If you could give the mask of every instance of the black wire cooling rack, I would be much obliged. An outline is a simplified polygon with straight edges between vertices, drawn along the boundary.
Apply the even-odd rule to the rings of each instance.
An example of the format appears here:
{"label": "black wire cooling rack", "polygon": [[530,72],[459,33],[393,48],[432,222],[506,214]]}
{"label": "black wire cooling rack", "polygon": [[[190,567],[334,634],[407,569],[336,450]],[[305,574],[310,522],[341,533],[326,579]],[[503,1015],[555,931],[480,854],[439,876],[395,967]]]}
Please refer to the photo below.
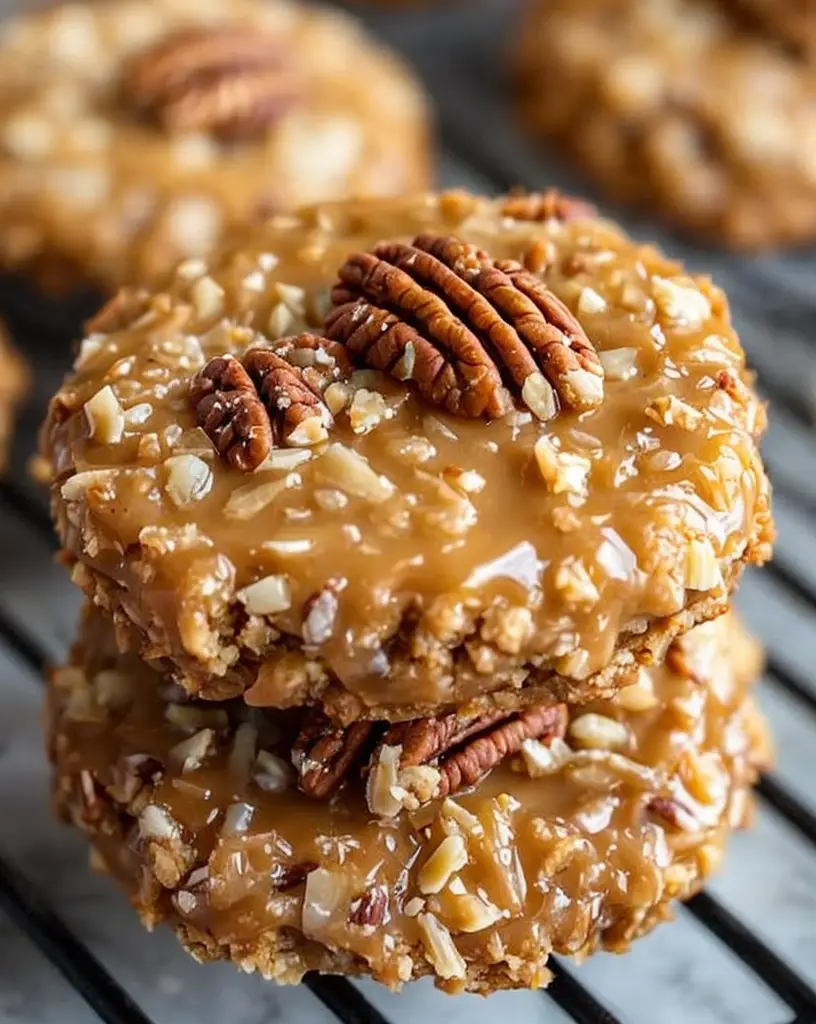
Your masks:
{"label": "black wire cooling rack", "polygon": [[[756,585],[750,578],[745,588],[748,619],[771,650],[764,689],[773,708],[784,701],[780,724],[797,741],[780,747],[779,770],[760,780],[760,805],[816,859],[816,805],[808,763],[800,763],[810,734],[816,750],[816,686],[811,679],[808,641],[816,626],[816,450],[813,420],[816,409],[816,332],[816,298],[809,283],[816,275],[816,257],[747,262],[693,250],[669,238],[660,242],[698,269],[710,270],[730,294],[745,343],[773,409],[766,456],[775,485],[777,518],[781,528],[777,559]],[[440,177],[443,183],[497,193],[517,185],[533,188],[554,184],[580,191],[559,166],[552,166],[512,128],[504,94],[497,42],[506,37],[514,4],[500,1],[412,15],[371,16],[377,28],[415,61],[437,99],[441,142]],[[743,908],[708,892],[691,899],[686,911],[701,930],[774,996],[778,1013],[761,1024],[816,1024],[816,921],[792,954],[790,942],[770,941]],[[109,1024],[171,1024],[152,1019],[55,912],[45,892],[3,851],[0,855],[0,908],[38,947],[101,1020]],[[34,356],[37,375],[35,394],[16,443],[11,472],[0,485],[0,511],[13,530],[0,549],[6,559],[19,527],[46,560],[56,550],[44,496],[25,474],[35,428],[68,357],[52,339],[43,347],[44,330],[27,331],[22,321],[18,340]],[[543,1020],[547,1020],[546,1000],[558,1007],[559,1017],[583,1024],[627,1024],[630,1015],[618,1009],[620,996],[610,999],[582,982],[573,966],[555,960],[553,985],[541,995]],[[19,615],[13,600],[0,598],[0,654],[8,654],[25,668],[27,675],[38,678],[53,655],[36,620]],[[346,979],[307,977],[306,987],[342,1024],[389,1024],[389,1019],[362,990]],[[637,1019],[662,1024],[660,1006],[636,1014]],[[635,232],[655,237],[655,227],[630,224]],[[466,1010],[459,1019],[446,1003],[445,1021],[469,1020]],[[61,1020],[35,1021],[29,1024],[63,1024]]]}

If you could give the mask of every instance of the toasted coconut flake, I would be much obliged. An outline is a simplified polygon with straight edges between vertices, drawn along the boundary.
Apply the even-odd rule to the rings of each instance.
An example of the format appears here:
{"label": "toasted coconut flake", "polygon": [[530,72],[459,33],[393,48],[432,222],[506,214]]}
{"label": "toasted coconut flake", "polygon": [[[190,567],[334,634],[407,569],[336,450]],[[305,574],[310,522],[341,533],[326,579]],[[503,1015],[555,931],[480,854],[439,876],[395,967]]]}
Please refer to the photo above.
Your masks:
{"label": "toasted coconut flake", "polygon": [[710,540],[702,538],[690,541],[686,552],[685,575],[685,584],[688,589],[705,592],[724,587],[724,581],[721,569]]}
{"label": "toasted coconut flake", "polygon": [[315,465],[315,475],[320,481],[356,497],[375,503],[381,503],[392,497],[395,492],[394,484],[385,477],[375,472],[364,457],[341,443],[332,443]]}
{"label": "toasted coconut flake", "polygon": [[249,779],[256,756],[258,737],[258,731],[251,723],[240,723],[234,734],[232,746],[227,763],[228,772],[238,785],[245,784]]}
{"label": "toasted coconut flake", "polygon": [[668,320],[691,329],[700,327],[711,315],[710,302],[694,284],[688,280],[678,281],[656,275],[652,276],[652,286],[655,302],[660,311]]}
{"label": "toasted coconut flake", "polygon": [[457,949],[450,933],[434,914],[428,913],[420,913],[417,918],[418,925],[427,956],[439,976],[444,979],[463,978],[466,974],[466,963]]}
{"label": "toasted coconut flake", "polygon": [[221,314],[224,306],[225,291],[212,277],[204,276],[195,281],[191,290],[191,294],[197,315],[202,321]]}
{"label": "toasted coconut flake", "polygon": [[541,372],[534,372],[526,378],[522,387],[522,400],[534,415],[541,421],[547,421],[553,419],[558,414],[558,402],[555,391]]}
{"label": "toasted coconut flake", "polygon": [[209,464],[198,456],[190,454],[170,456],[164,463],[167,472],[166,489],[168,495],[178,508],[185,508],[205,498],[211,491],[213,484],[213,474]]}
{"label": "toasted coconut flake", "polygon": [[178,835],[179,825],[165,808],[155,804],[147,804],[142,810],[139,816],[139,832],[141,837],[145,839],[172,839]]}
{"label": "toasted coconut flake", "polygon": [[233,491],[224,507],[223,512],[228,519],[245,520],[253,518],[265,509],[281,495],[287,489],[299,486],[302,477],[295,473],[290,473],[283,479],[277,479],[265,482],[254,482],[243,486]]}
{"label": "toasted coconut flake", "polygon": [[180,704],[169,704],[165,707],[164,716],[166,721],[177,728],[191,735],[201,729],[209,728],[217,732],[226,730],[229,725],[229,719],[227,713],[222,709]]}
{"label": "toasted coconut flake", "polygon": [[175,745],[170,751],[170,758],[181,767],[182,774],[193,772],[200,768],[204,761],[212,752],[214,748],[215,733],[212,729],[206,728],[198,731],[188,738]]}
{"label": "toasted coconut flake", "polygon": [[523,742],[521,749],[523,760],[528,773],[533,778],[538,778],[558,772],[573,756],[573,751],[562,739],[556,737],[547,745],[537,739],[528,739]]}
{"label": "toasted coconut flake", "polygon": [[291,782],[291,768],[283,759],[265,750],[260,750],[257,754],[253,774],[253,782],[266,792],[277,793],[285,791]]}
{"label": "toasted coconut flake", "polygon": [[442,802],[441,813],[443,817],[455,823],[465,834],[477,836],[484,834],[484,828],[478,817],[473,814],[449,796]]}
{"label": "toasted coconut flake", "polygon": [[84,404],[84,411],[88,424],[90,437],[101,444],[117,444],[121,441],[125,427],[125,416],[122,407],[110,385],[105,385],[90,399]]}
{"label": "toasted coconut flake", "polygon": [[250,614],[261,615],[275,614],[291,608],[291,592],[288,579],[285,575],[272,574],[238,591],[236,596],[243,603]]}
{"label": "toasted coconut flake", "polygon": [[629,730],[621,723],[614,719],[595,713],[586,713],[572,720],[569,729],[569,735],[581,747],[587,749],[609,750],[623,747],[627,744],[629,737]]}
{"label": "toasted coconut flake", "polygon": [[324,929],[334,922],[345,919],[345,880],[342,874],[323,868],[317,868],[306,875],[306,880],[302,913],[302,929],[305,936],[319,938]]}
{"label": "toasted coconut flake", "polygon": [[608,350],[599,352],[599,357],[604,369],[606,380],[626,381],[631,379],[637,375],[637,358],[638,352],[637,348],[623,347],[616,349]]}
{"label": "toasted coconut flake", "polygon": [[583,288],[579,296],[577,306],[578,312],[582,314],[597,314],[605,312],[607,308],[606,300],[594,289],[588,286]]}
{"label": "toasted coconut flake", "polygon": [[419,871],[417,880],[420,891],[425,895],[439,893],[445,886],[453,875],[467,865],[468,861],[467,851],[463,838],[458,835],[449,835],[444,838]]}
{"label": "toasted coconut flake", "polygon": [[362,388],[355,392],[348,411],[349,420],[354,434],[367,434],[388,416],[388,409],[383,395],[378,392]]}
{"label": "toasted coconut flake", "polygon": [[388,818],[396,816],[402,808],[401,802],[393,796],[393,791],[398,785],[398,768],[402,750],[402,746],[382,745],[377,760],[369,772],[366,784],[366,797],[369,810],[378,816]]}
{"label": "toasted coconut flake", "polygon": [[553,493],[567,493],[585,496],[587,480],[591,469],[591,461],[584,456],[560,451],[547,436],[541,436],[536,443],[534,451],[541,475]]}

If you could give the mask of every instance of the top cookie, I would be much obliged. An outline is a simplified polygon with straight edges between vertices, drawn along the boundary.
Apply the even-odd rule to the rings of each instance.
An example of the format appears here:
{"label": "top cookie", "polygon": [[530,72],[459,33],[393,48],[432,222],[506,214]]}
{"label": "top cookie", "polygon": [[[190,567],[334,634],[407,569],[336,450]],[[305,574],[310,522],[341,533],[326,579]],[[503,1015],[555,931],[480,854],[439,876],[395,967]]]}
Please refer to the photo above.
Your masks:
{"label": "top cookie", "polygon": [[106,3],[63,4],[50,11],[9,21],[0,34],[0,212],[4,227],[0,245],[0,266],[34,273],[44,287],[91,285],[106,291],[126,282],[154,280],[181,259],[206,253],[236,223],[309,202],[353,194],[384,195],[425,188],[430,180],[426,148],[427,117],[422,91],[396,58],[366,37],[348,16],[277,0],[112,0]]}
{"label": "top cookie", "polygon": [[216,699],[238,694],[257,705],[322,704],[335,719],[413,717],[464,703],[507,706],[532,699],[588,699],[627,682],[638,661],[660,656],[671,637],[723,610],[742,563],[767,558],[771,536],[768,484],[755,445],[765,414],[750,386],[725,298],[717,288],[593,216],[588,206],[553,195],[486,199],[452,193],[401,200],[324,205],[272,220],[235,249],[181,265],[167,293],[122,293],[92,324],[71,377],[53,401],[43,437],[54,472],[54,509],[79,584],[117,620],[121,639],[149,658],[167,658],[188,690]]}

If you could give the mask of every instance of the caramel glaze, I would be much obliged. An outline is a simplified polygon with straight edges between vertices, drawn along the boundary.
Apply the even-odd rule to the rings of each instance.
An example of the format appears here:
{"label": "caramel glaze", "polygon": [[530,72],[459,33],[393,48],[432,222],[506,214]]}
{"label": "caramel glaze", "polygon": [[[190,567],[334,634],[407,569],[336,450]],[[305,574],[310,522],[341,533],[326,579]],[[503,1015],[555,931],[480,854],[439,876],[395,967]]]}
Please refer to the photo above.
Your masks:
{"label": "caramel glaze", "polygon": [[[124,328],[87,338],[72,376],[54,400],[44,434],[44,449],[55,470],[54,507],[61,533],[85,591],[117,618],[121,640],[169,663],[188,690],[219,699],[248,690],[250,704],[281,707],[323,700],[336,717],[409,717],[496,691],[512,702],[523,688],[557,677],[548,693],[577,700],[624,682],[650,640],[721,612],[741,565],[767,558],[772,535],[768,485],[756,447],[765,412],[752,390],[724,295],[705,278],[692,278],[649,246],[635,244],[608,222],[588,220],[527,222],[501,216],[501,203],[453,193],[401,201],[327,205],[273,221],[209,264],[183,265],[168,294],[136,306]],[[605,397],[599,409],[538,421],[519,399],[517,412],[490,422],[453,417],[423,402],[407,384],[364,369],[351,380],[380,411],[370,432],[354,432],[349,409],[338,412],[325,440],[305,450],[301,464],[243,474],[219,459],[197,426],[186,395],[190,378],[213,354],[240,353],[281,333],[318,329],[337,268],[350,252],[370,249],[381,238],[410,238],[419,231],[456,234],[499,258],[524,258],[572,310],[606,363]],[[311,647],[303,642],[303,611],[331,580],[337,584],[337,616],[324,641]],[[92,435],[84,405],[108,384],[125,417],[114,442]],[[254,616],[245,588],[272,575],[284,579],[289,608]],[[366,460],[378,479],[357,487],[332,462],[334,444]],[[277,481],[277,493],[248,513],[249,504]],[[181,454],[186,494],[173,494]]]}
{"label": "caramel glaze", "polygon": [[[223,715],[208,754],[183,769],[177,744],[190,735],[168,701],[181,691],[131,656],[114,655],[110,626],[89,615],[71,665],[55,673],[49,695],[50,750],[55,766],[55,798],[62,815],[89,833],[102,865],[122,882],[147,925],[168,919],[193,954],[204,959],[229,958],[281,981],[294,981],[308,968],[368,974],[392,986],[429,972],[448,990],[545,985],[550,951],[582,956],[598,948],[619,951],[667,915],[670,900],[689,896],[718,863],[727,834],[746,821],[754,772],[769,759],[766,734],[748,693],[759,664],[758,650],[731,615],[697,629],[671,649],[672,666],[652,669],[613,700],[570,711],[567,757],[549,773],[531,778],[524,758],[501,766],[473,789],[384,820],[368,811],[362,784],[353,779],[328,803],[315,802],[279,780],[273,787],[257,762],[243,778],[236,768],[236,723],[255,722],[258,747],[287,760],[292,733],[287,714],[248,712],[243,702],[182,705],[182,714]],[[588,750],[587,711],[603,717],[616,748]],[[428,862],[451,835],[462,859],[446,866]],[[431,916],[452,943],[440,952],[424,931]],[[359,923],[363,898],[378,905],[377,924]]]}

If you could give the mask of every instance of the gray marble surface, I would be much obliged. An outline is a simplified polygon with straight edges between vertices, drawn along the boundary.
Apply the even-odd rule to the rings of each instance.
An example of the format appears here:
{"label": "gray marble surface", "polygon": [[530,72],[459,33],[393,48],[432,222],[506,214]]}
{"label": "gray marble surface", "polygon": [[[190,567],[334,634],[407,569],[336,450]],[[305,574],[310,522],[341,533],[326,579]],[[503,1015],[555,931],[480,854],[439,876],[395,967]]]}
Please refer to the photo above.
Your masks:
{"label": "gray marble surface", "polygon": [[[777,489],[776,509],[780,532],[775,570],[749,576],[741,588],[738,605],[771,652],[770,670],[759,692],[778,742],[778,763],[772,780],[804,808],[816,814],[816,684],[812,675],[816,601],[816,450],[812,423],[816,407],[816,355],[813,351],[816,261],[812,255],[745,261],[693,249],[643,222],[630,222],[636,232],[655,237],[698,269],[710,270],[730,293],[746,346],[773,401],[766,455]],[[307,988],[280,989],[225,967],[199,967],[183,954],[167,932],[145,935],[110,881],[90,874],[82,838],[54,823],[48,810],[47,777],[40,739],[41,684],[33,668],[0,643],[0,857],[16,867],[157,1024],[258,1024],[279,1021],[325,1024],[336,1019]],[[371,15],[378,31],[409,52],[437,97],[444,145],[440,158],[440,181],[491,191],[511,183],[581,185],[514,132],[503,102],[495,52],[511,18],[511,3],[499,0],[476,7],[463,5],[420,14]],[[638,943],[624,959],[601,954],[576,972],[577,979],[628,1024],[787,1024],[795,1015],[762,979],[685,908],[674,921]],[[754,830],[734,839],[724,870],[711,887],[714,898],[816,988],[816,846],[764,799]],[[57,566],[38,523],[5,492],[0,497],[0,617],[52,660],[61,658],[72,635],[79,600]],[[93,1024],[97,1017],[15,925],[0,913],[0,1024]],[[558,1024],[569,1019],[545,994],[502,994],[487,1000],[444,997],[422,983],[397,996],[363,983],[365,997],[394,1024],[489,1024],[510,1014],[517,1024]],[[24,465],[44,402],[66,360],[66,353],[41,347],[30,350],[38,368],[37,387],[14,450],[13,485],[43,507],[42,498],[24,478]]]}

